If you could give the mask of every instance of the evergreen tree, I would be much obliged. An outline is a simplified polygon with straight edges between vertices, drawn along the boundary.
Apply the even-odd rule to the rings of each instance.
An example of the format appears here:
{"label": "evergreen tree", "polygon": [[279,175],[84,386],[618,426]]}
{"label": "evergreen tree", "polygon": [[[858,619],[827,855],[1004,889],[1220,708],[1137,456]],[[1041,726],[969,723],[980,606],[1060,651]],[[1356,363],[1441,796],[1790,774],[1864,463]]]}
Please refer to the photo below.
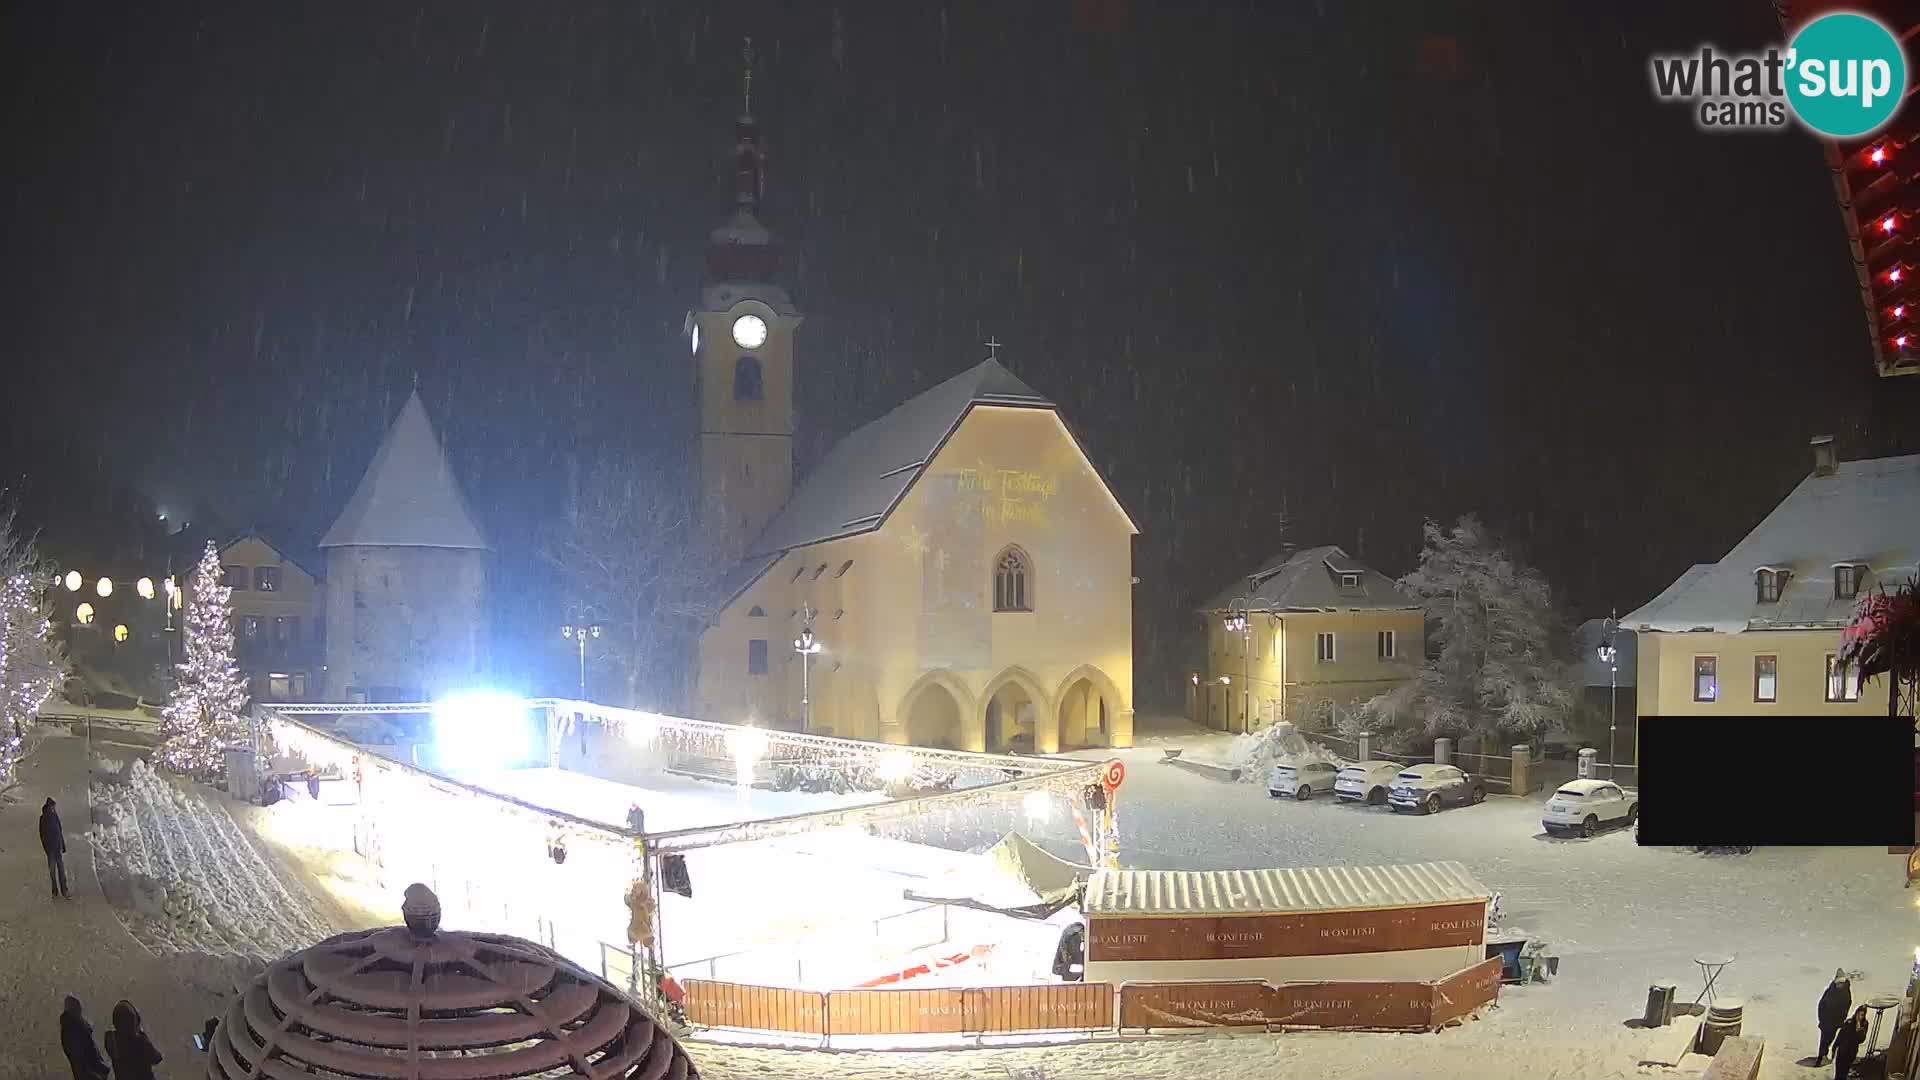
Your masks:
{"label": "evergreen tree", "polygon": [[235,662],[230,589],[222,584],[222,571],[216,546],[210,540],[193,574],[183,622],[185,660],[178,667],[175,682],[162,722],[161,763],[178,772],[210,779],[224,774],[224,749],[248,744],[250,731],[245,712],[248,697],[246,683]]}

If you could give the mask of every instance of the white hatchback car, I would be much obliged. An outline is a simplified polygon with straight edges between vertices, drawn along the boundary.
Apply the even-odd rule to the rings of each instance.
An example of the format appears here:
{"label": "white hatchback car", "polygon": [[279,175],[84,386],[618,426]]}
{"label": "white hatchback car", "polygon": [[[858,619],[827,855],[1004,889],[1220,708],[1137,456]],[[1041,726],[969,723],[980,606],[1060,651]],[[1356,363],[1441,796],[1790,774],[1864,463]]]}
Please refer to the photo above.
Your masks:
{"label": "white hatchback car", "polygon": [[1334,787],[1335,796],[1340,800],[1363,802],[1373,806],[1386,804],[1389,789],[1403,765],[1392,761],[1371,760],[1348,765],[1339,772]]}
{"label": "white hatchback car", "polygon": [[1275,798],[1290,797],[1304,801],[1316,794],[1334,791],[1336,777],[1340,768],[1339,763],[1323,761],[1299,762],[1289,759],[1277,763],[1271,771],[1268,784],[1270,795]]}
{"label": "white hatchback car", "polygon": [[1544,828],[1550,834],[1592,836],[1603,828],[1628,825],[1636,822],[1638,814],[1637,790],[1625,789],[1612,781],[1597,779],[1579,779],[1567,783],[1557,790],[1547,804],[1543,817]]}

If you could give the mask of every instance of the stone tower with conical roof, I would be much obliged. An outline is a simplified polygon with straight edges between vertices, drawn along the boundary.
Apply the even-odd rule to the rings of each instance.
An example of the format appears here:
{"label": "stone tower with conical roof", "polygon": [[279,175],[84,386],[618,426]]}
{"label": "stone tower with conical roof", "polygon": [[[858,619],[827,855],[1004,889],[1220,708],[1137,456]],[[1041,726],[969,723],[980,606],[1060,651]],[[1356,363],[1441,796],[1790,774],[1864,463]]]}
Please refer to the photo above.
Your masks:
{"label": "stone tower with conical roof", "polygon": [[405,403],[344,510],[320,543],[328,567],[325,699],[333,701],[422,701],[480,684],[487,673],[486,562],[490,548],[467,505],[416,389]]}

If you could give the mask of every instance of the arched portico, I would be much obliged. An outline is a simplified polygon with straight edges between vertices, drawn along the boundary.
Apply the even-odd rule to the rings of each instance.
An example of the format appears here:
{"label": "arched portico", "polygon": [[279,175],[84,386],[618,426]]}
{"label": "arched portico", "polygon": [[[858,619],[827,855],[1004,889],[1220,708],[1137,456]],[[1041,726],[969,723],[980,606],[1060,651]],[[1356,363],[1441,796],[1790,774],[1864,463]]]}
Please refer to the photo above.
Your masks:
{"label": "arched portico", "polygon": [[981,696],[981,723],[986,751],[998,752],[1009,749],[1020,735],[1027,734],[1032,738],[1027,748],[1038,753],[1055,753],[1059,751],[1058,728],[1053,721],[1052,700],[1037,677],[1023,667],[1011,666],[990,680]]}
{"label": "arched portico", "polygon": [[886,741],[914,745],[974,750],[982,749],[984,733],[981,723],[982,712],[974,697],[960,681],[946,670],[924,672],[902,695],[894,715],[894,722],[885,734]]}
{"label": "arched portico", "polygon": [[1082,665],[1065,678],[1054,696],[1058,740],[1061,747],[1069,749],[1091,746],[1125,747],[1132,745],[1132,715],[1130,705],[1111,678],[1094,665]]}

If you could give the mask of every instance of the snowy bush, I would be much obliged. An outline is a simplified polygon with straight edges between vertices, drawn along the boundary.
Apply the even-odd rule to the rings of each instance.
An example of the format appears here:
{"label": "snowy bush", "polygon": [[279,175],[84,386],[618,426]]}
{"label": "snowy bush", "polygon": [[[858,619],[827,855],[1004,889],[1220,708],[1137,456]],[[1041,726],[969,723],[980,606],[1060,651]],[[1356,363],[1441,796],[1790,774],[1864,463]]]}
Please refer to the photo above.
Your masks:
{"label": "snowy bush", "polygon": [[1228,751],[1228,762],[1239,769],[1241,782],[1264,783],[1274,765],[1282,760],[1304,763],[1323,761],[1342,765],[1345,761],[1336,753],[1302,735],[1290,724],[1281,723],[1257,732],[1236,736]]}

